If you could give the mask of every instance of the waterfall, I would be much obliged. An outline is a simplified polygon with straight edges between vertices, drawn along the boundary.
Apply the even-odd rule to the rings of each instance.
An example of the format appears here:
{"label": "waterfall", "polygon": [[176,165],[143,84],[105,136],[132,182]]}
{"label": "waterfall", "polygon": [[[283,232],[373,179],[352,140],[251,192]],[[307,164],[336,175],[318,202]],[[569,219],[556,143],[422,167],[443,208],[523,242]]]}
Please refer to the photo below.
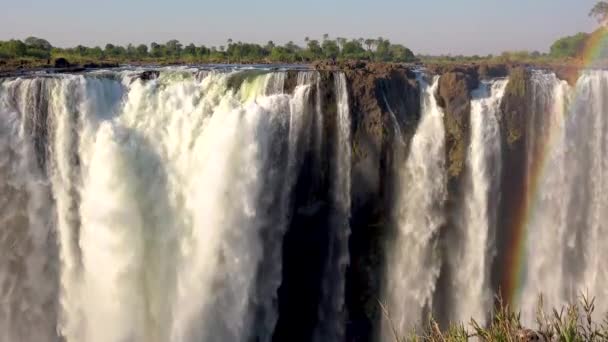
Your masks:
{"label": "waterfall", "polygon": [[260,340],[270,341],[277,318],[277,290],[281,280],[281,241],[286,228],[287,207],[280,204],[289,195],[289,173],[294,173],[308,131],[301,126],[308,115],[311,84],[299,85],[292,96],[283,92],[285,73],[265,73],[234,83],[240,72],[198,75],[164,70],[156,80],[143,81],[130,72],[10,80],[2,82],[0,109],[0,186],[2,197],[0,245],[14,253],[0,260],[0,298],[4,304],[0,312],[1,340],[14,341],[58,341],[58,333],[67,341],[241,341],[256,336]]}
{"label": "waterfall", "polygon": [[[0,262],[0,341],[56,341],[55,329],[58,285],[56,276],[57,258],[52,226],[54,221],[53,213],[54,207],[51,201],[51,191],[47,177],[45,139],[49,132],[45,130],[50,102],[45,92],[54,89],[58,82],[50,84],[38,79],[30,79],[21,81],[5,81],[0,84],[0,247],[2,254]],[[36,116],[26,115],[31,112],[37,112]]]}
{"label": "waterfall", "polygon": [[346,268],[349,262],[349,252],[348,245],[350,233],[351,185],[351,119],[346,79],[343,73],[334,74],[337,107],[336,128],[334,143],[331,192],[331,211],[329,221],[329,244],[326,265],[323,277],[323,296],[320,309],[319,319],[320,325],[317,329],[315,336],[315,341],[340,341],[344,339],[345,311],[344,297],[345,293],[345,280]]}
{"label": "waterfall", "polygon": [[[530,71],[530,80],[515,91],[504,78],[484,81],[472,93],[470,124],[462,136],[468,146],[463,172],[448,187],[444,113],[436,99],[440,77],[429,83],[420,72],[417,85],[403,70],[375,75],[358,68],[353,71],[226,69],[202,70],[188,68],[138,69],[0,78],[0,332],[0,342],[183,342],[309,340],[319,341],[370,340],[375,332],[383,342],[405,337],[424,326],[427,315],[465,324],[471,319],[488,324],[497,286],[508,285],[509,302],[522,311],[522,325],[533,328],[539,293],[547,310],[576,301],[581,292],[594,296],[597,316],[608,312],[608,170],[608,71],[585,70],[573,86],[547,71]],[[419,96],[420,109],[409,106]]]}
{"label": "waterfall", "polygon": [[608,71],[588,71],[583,73],[573,88],[553,75],[539,72],[532,74],[532,115],[529,126],[531,139],[528,143],[528,183],[538,188],[531,194],[529,218],[525,228],[527,232],[526,246],[527,264],[520,301],[524,322],[533,324],[538,295],[542,293],[545,309],[559,307],[567,303],[575,302],[582,293],[597,297],[596,312],[601,314],[607,311],[605,283],[608,279],[608,270],[601,261],[608,257],[606,251],[608,228],[606,224],[608,205],[607,189],[608,183],[604,170],[608,167],[608,124],[604,117],[608,109],[608,102],[604,99],[608,89]]}
{"label": "waterfall", "polygon": [[386,286],[384,296],[384,304],[387,311],[383,326],[383,340],[393,340],[393,329],[400,336],[405,336],[416,325],[420,323],[424,313],[432,307],[432,300],[440,270],[441,263],[437,248],[437,237],[440,227],[444,224],[445,216],[443,209],[447,194],[445,168],[445,145],[443,113],[436,103],[434,95],[438,86],[438,76],[429,86],[421,77],[419,81],[423,89],[421,97],[422,117],[411,143],[409,153],[405,165],[399,166],[399,182],[395,218],[397,232],[390,246],[386,272]]}
{"label": "waterfall", "polygon": [[492,306],[492,293],[490,289],[490,276],[492,261],[494,254],[494,244],[497,202],[499,189],[501,153],[500,130],[498,120],[500,105],[507,83],[506,79],[484,83],[472,93],[470,120],[470,143],[466,163],[464,206],[462,210],[462,230],[463,242],[458,248],[457,259],[452,261],[454,265],[453,296],[453,311],[456,315],[450,319],[454,322],[469,322],[472,317],[483,324]]}

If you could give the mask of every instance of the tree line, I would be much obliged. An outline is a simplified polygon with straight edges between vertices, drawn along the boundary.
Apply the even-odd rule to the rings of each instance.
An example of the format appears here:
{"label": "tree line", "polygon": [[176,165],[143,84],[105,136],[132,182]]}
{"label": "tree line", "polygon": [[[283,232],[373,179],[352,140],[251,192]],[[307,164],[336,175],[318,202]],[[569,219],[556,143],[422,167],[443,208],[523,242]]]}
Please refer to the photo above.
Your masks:
{"label": "tree line", "polygon": [[185,45],[176,39],[163,43],[157,43],[122,46],[108,43],[103,47],[89,47],[81,45],[69,48],[54,47],[45,39],[30,37],[23,41],[19,40],[0,41],[0,59],[47,59],[63,57],[71,61],[90,61],[107,60],[119,62],[139,61],[190,62],[210,62],[233,63],[264,62],[308,62],[324,59],[355,59],[390,62],[411,62],[416,61],[416,57],[410,49],[400,44],[393,44],[387,39],[381,37],[374,39],[348,39],[340,37],[332,39],[326,33],[321,40],[305,38],[305,46],[300,46],[291,41],[283,45],[275,44],[272,40],[264,44],[249,43],[228,39],[225,45],[215,46],[196,45],[192,43]]}

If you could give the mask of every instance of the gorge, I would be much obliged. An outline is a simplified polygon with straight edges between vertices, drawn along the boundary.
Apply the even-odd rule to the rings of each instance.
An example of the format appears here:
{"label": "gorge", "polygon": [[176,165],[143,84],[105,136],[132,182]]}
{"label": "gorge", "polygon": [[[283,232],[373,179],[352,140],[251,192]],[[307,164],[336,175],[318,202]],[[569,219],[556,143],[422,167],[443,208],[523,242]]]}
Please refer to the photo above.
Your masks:
{"label": "gorge", "polygon": [[503,65],[425,67],[383,63],[317,64],[312,67],[129,68],[0,78],[0,313],[0,341],[80,342],[321,341],[393,341],[394,330],[405,337],[432,313],[442,326],[471,319],[487,324],[497,295],[521,310],[523,323],[533,325],[540,293],[548,309],[574,301],[583,291],[597,297],[596,310],[601,314],[608,312],[608,185],[608,71],[589,69],[564,77],[562,71]]}

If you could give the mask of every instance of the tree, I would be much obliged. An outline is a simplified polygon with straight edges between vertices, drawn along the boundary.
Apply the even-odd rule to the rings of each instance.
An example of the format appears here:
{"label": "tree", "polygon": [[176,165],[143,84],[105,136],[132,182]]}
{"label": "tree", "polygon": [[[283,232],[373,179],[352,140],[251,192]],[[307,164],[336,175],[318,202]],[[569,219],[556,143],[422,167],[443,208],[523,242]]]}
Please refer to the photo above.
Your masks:
{"label": "tree", "polygon": [[411,62],[415,60],[415,56],[411,50],[404,46],[399,44],[395,44],[390,46],[389,50],[390,52],[391,60],[397,62]]}
{"label": "tree", "polygon": [[151,54],[152,56],[157,58],[162,56],[162,46],[155,42],[152,42],[150,46],[151,50]]}
{"label": "tree", "polygon": [[604,1],[598,1],[600,2],[596,3],[589,13],[589,16],[596,18],[598,21],[602,26],[606,26],[608,23],[608,2]]}
{"label": "tree", "polygon": [[365,51],[359,41],[353,39],[353,40],[345,42],[342,43],[342,55],[348,58],[360,58],[364,56]]}
{"label": "tree", "polygon": [[390,54],[390,42],[389,40],[385,40],[381,37],[379,37],[376,44],[376,49],[375,56],[376,60],[381,61],[389,61],[391,57]]}
{"label": "tree", "polygon": [[266,49],[268,53],[271,53],[275,46],[275,43],[271,40],[269,41],[268,41],[264,48],[265,48],[265,51]]}
{"label": "tree", "polygon": [[335,41],[331,40],[324,40],[322,44],[323,54],[324,54],[326,58],[336,58],[340,55],[340,50],[338,46]]}
{"label": "tree", "polygon": [[104,53],[108,56],[114,56],[116,52],[115,50],[116,50],[114,45],[110,43],[107,43],[104,49]]}
{"label": "tree", "polygon": [[195,56],[196,54],[196,46],[192,43],[191,43],[185,47],[184,50],[184,54],[192,56]]}
{"label": "tree", "polygon": [[28,47],[32,47],[38,49],[51,52],[52,46],[47,40],[35,37],[27,37],[24,42]]}
{"label": "tree", "polygon": [[22,41],[13,39],[5,43],[5,49],[11,57],[21,57],[25,56],[27,49],[27,47]]}
{"label": "tree", "polygon": [[341,49],[345,48],[344,47],[345,42],[346,44],[347,39],[342,37],[337,37],[336,40]]}
{"label": "tree", "polygon": [[583,51],[588,39],[589,35],[586,33],[578,33],[577,35],[562,38],[556,41],[550,48],[550,56],[558,58],[571,57],[575,57],[579,55]]}
{"label": "tree", "polygon": [[137,46],[136,50],[139,57],[144,57],[148,55],[148,49],[147,45],[143,44],[141,44]]}
{"label": "tree", "polygon": [[371,52],[372,48],[372,47],[375,43],[375,40],[373,39],[366,39],[365,42],[364,42],[367,47],[367,50]]}
{"label": "tree", "polygon": [[181,52],[182,48],[182,44],[177,40],[174,39],[167,42],[165,45],[167,52],[168,55],[173,56],[179,56]]}
{"label": "tree", "polygon": [[321,56],[323,52],[318,40],[309,40],[307,46],[308,52],[311,58],[317,58]]}
{"label": "tree", "polygon": [[325,33],[324,35],[323,33],[323,39],[324,41],[329,39],[329,34]]}

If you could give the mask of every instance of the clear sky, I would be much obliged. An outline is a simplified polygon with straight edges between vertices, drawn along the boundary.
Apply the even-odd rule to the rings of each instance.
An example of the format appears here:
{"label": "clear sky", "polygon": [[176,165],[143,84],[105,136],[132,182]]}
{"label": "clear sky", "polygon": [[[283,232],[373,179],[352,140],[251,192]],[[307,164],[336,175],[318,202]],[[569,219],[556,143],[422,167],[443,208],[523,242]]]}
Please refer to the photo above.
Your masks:
{"label": "clear sky", "polygon": [[0,0],[0,39],[23,38],[31,35],[45,38],[57,46],[73,46],[77,44],[102,46],[109,42],[121,44],[136,43],[164,42],[170,39],[177,39],[184,43],[222,45],[229,39],[262,43],[272,40],[277,44],[292,40],[302,46],[304,37],[319,38],[326,32],[332,37],[369,38],[384,37],[396,43],[403,43],[418,53],[483,54],[522,49],[546,51],[556,38],[582,31],[591,31],[596,23],[586,15],[596,0],[321,0],[280,1],[276,0],[94,0]]}

